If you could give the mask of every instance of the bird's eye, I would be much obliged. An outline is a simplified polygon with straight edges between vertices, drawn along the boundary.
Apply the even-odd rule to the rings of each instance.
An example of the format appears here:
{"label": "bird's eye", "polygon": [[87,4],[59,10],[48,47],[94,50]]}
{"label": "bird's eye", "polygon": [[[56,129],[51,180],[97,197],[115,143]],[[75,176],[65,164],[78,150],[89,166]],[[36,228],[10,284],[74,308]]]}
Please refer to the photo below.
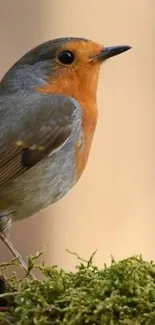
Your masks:
{"label": "bird's eye", "polygon": [[75,58],[74,54],[70,51],[62,51],[64,52],[60,52],[58,56],[59,61],[63,64],[68,65],[72,64],[73,63]]}

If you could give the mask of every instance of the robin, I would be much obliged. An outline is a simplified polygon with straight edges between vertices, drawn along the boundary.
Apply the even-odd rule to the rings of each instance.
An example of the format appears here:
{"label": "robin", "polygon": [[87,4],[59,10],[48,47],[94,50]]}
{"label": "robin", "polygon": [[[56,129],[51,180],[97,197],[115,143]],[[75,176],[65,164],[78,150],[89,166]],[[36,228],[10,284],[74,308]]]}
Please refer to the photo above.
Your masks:
{"label": "robin", "polygon": [[18,221],[31,216],[62,198],[77,182],[85,169],[88,159],[97,122],[98,112],[96,96],[99,72],[101,64],[109,58],[129,50],[131,46],[122,46],[104,47],[92,41],[82,38],[72,38],[61,38],[46,42],[34,48],[17,61],[4,76],[0,83],[0,238],[21,262],[25,268],[28,268],[8,237],[11,224],[11,220]]}

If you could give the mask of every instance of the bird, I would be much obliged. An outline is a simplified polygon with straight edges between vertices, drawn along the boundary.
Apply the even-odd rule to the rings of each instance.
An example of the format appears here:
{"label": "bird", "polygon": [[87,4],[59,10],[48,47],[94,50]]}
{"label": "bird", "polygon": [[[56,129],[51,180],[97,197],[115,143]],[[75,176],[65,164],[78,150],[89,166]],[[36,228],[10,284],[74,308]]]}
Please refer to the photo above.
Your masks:
{"label": "bird", "polygon": [[96,128],[98,117],[97,92],[99,75],[101,65],[110,58],[129,50],[132,46],[122,45],[106,47],[86,38],[76,37],[61,37],[43,43],[30,50],[19,59],[5,74],[0,83],[0,238],[27,270],[27,265],[9,238],[11,223],[30,217],[64,197],[78,181],[85,170],[89,157]]}

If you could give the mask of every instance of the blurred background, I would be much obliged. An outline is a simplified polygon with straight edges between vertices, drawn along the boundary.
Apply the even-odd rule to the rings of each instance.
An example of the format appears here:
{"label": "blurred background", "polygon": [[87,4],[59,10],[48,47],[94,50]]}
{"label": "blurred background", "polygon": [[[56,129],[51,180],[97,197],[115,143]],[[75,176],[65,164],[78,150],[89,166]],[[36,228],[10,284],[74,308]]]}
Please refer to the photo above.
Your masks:
{"label": "blurred background", "polygon": [[[155,259],[155,126],[155,94],[153,90],[155,82],[155,64],[153,60],[155,53],[155,0],[138,0],[134,1],[122,0],[95,1],[49,0],[0,0],[0,42],[1,46],[0,77],[5,73],[10,66],[26,52],[40,43],[55,38],[65,36],[80,36],[88,38],[107,46],[121,44],[127,44],[132,46],[132,50],[109,60],[102,68],[100,76],[98,94],[99,117],[98,124],[88,164],[85,172],[78,183],[66,197],[41,213],[26,220],[13,224],[10,237],[16,247],[25,258],[29,253],[34,254],[45,246],[44,257],[46,262],[50,264],[56,264],[66,269],[72,269],[77,262],[76,258],[69,255],[66,249],[76,252],[87,259],[96,248],[95,262],[102,267],[104,262],[109,263],[112,254],[118,260],[141,252],[146,259]],[[2,243],[0,243],[0,260],[6,261],[12,257]]]}

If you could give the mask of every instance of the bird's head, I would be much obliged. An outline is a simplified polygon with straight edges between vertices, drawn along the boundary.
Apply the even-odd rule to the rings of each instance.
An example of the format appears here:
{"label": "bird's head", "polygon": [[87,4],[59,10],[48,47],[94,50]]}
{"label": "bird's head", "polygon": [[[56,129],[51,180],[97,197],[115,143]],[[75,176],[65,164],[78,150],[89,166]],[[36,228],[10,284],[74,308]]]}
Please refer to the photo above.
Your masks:
{"label": "bird's head", "polygon": [[53,92],[57,93],[58,91],[70,95],[74,96],[79,98],[79,94],[86,93],[90,96],[92,95],[96,96],[97,85],[100,68],[102,63],[108,59],[114,56],[122,53],[130,49],[130,46],[122,46],[104,47],[101,45],[89,40],[80,38],[64,38],[51,41],[51,43],[45,43],[45,48],[43,44],[41,47],[44,52],[47,45],[51,46],[51,53],[48,49],[48,56],[47,60],[49,60],[48,69],[48,74],[47,83],[40,88],[38,88],[44,92],[50,93]]}
{"label": "bird's head", "polygon": [[79,94],[87,94],[87,96],[96,96],[97,85],[100,67],[103,62],[114,56],[122,53],[130,49],[130,46],[122,45],[124,46],[119,46],[105,47],[92,41],[82,38],[69,37],[67,38],[61,38],[46,42],[36,47],[23,56],[9,71],[9,75],[15,76],[14,80],[14,84],[18,84],[19,79],[19,87],[29,87],[37,89],[41,92],[46,93],[61,93],[69,95],[79,99]]}

